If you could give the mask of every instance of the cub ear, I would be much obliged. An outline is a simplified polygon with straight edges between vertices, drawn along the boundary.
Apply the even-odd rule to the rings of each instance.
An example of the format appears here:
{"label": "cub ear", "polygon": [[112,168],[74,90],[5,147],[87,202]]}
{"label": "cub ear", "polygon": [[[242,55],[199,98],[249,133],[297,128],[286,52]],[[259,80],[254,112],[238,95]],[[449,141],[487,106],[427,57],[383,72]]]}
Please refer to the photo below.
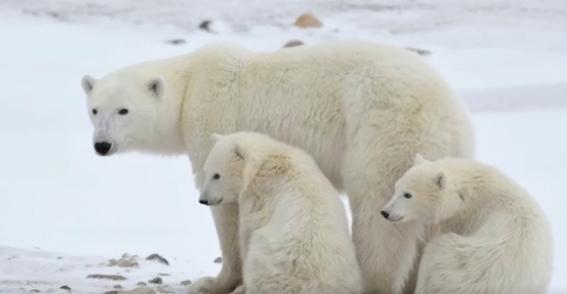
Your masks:
{"label": "cub ear", "polygon": [[211,133],[211,139],[213,143],[215,143],[223,137],[224,136],[217,133],[213,133],[212,135]]}
{"label": "cub ear", "polygon": [[84,75],[81,81],[81,85],[84,91],[87,95],[91,92],[94,87],[94,85],[96,81],[97,80],[88,75]]}
{"label": "cub ear", "polygon": [[414,162],[413,165],[419,165],[423,163],[428,162],[428,160],[427,160],[419,153],[417,153],[414,158]]}
{"label": "cub ear", "polygon": [[162,97],[163,95],[165,83],[164,79],[160,77],[157,77],[152,79],[147,83],[147,87],[150,92],[157,97]]}
{"label": "cub ear", "polygon": [[243,147],[238,144],[237,144],[234,149],[234,154],[235,152],[236,156],[243,160],[246,160],[247,156],[247,154]]}
{"label": "cub ear", "polygon": [[447,181],[447,175],[444,173],[446,172],[440,171],[435,177],[435,183],[439,189],[442,189],[446,187]]}

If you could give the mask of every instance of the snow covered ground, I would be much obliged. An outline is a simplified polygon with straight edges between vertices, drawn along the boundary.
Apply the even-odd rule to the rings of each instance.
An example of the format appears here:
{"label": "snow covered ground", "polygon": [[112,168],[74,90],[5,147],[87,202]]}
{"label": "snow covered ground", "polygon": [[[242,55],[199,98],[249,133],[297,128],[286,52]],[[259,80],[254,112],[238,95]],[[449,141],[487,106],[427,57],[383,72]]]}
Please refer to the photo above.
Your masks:
{"label": "snow covered ground", "polygon": [[[567,293],[567,231],[565,227],[567,206],[567,140],[564,135],[567,124],[567,5],[565,1],[392,1],[271,1],[203,1],[166,0],[158,7],[151,1],[6,0],[0,3],[0,79],[2,87],[0,117],[0,293],[65,292],[59,286],[68,285],[76,293],[103,293],[117,284],[129,288],[160,275],[167,287],[158,290],[181,292],[180,281],[215,274],[220,266],[212,261],[220,254],[209,210],[198,204],[187,158],[162,158],[133,154],[103,158],[95,156],[91,144],[91,129],[79,80],[86,73],[98,76],[130,63],[188,52],[211,41],[231,41],[259,50],[276,50],[292,38],[311,44],[340,39],[366,39],[431,50],[427,58],[465,98],[472,111],[478,138],[478,159],[500,167],[528,189],[547,212],[555,233],[555,272],[550,293]],[[324,22],[322,29],[302,30],[292,26],[295,16],[310,10]],[[140,255],[138,268],[108,267],[110,258],[119,258],[124,253]],[[122,274],[127,281],[87,280],[89,274]],[[169,266],[142,259],[153,252],[169,259]],[[196,27],[204,19],[212,20],[213,34]],[[187,43],[175,47],[165,41],[181,37]]]}

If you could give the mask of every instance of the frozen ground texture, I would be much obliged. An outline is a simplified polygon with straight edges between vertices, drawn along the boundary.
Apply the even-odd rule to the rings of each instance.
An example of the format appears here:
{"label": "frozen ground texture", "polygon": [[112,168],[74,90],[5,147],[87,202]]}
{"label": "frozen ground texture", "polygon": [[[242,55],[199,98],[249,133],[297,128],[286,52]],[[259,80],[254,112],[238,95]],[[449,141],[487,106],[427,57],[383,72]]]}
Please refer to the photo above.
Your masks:
{"label": "frozen ground texture", "polygon": [[[207,209],[199,205],[187,158],[163,158],[134,154],[102,158],[95,156],[91,144],[91,129],[79,83],[81,76],[87,72],[97,77],[124,65],[149,59],[185,53],[211,41],[230,41],[258,50],[276,50],[289,39],[300,39],[309,44],[341,39],[364,39],[426,49],[432,52],[427,58],[449,81],[464,98],[472,111],[478,139],[478,159],[498,166],[528,189],[547,212],[555,233],[555,272],[550,293],[567,293],[567,231],[565,227],[567,206],[567,140],[564,134],[567,127],[567,1],[449,1],[300,1],[246,1],[194,0],[136,1],[6,0],[0,2],[0,80],[2,84],[0,122],[0,293],[28,292],[34,289],[63,293],[59,286],[68,285],[76,293],[103,293],[118,283],[127,288],[165,273],[163,291],[182,292],[179,281],[214,274],[220,267],[212,261],[220,254],[211,217]],[[308,11],[319,17],[325,25],[320,29],[301,30],[292,26],[295,16]],[[108,259],[119,257],[125,252],[142,256],[137,268],[108,267]],[[118,274],[128,278],[122,282],[86,279],[87,274]],[[170,266],[144,261],[143,257],[156,251],[169,260]],[[212,20],[213,34],[199,30],[197,24],[206,19]],[[186,44],[175,47],[164,42],[173,38],[186,39]]]}

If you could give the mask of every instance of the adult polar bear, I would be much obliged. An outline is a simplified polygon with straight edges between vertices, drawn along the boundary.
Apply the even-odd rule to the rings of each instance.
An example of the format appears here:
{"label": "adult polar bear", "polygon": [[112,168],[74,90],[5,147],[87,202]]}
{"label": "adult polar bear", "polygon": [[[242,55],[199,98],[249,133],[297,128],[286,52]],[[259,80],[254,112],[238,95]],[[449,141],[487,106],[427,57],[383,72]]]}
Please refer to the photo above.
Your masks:
{"label": "adult polar bear", "polygon": [[[393,47],[363,42],[350,42],[287,49],[269,53],[256,53],[231,45],[207,46],[190,54],[163,60],[151,61],[121,69],[97,80],[85,75],[81,84],[88,94],[88,107],[95,130],[94,137],[96,151],[103,156],[133,150],[169,154],[189,154],[198,187],[203,183],[202,166],[211,147],[211,133],[225,134],[240,131],[255,131],[267,134],[278,140],[300,147],[310,153],[336,188],[348,194],[353,216],[353,237],[367,293],[392,293],[400,291],[413,265],[417,250],[414,224],[392,225],[381,216],[380,211],[392,195],[395,181],[412,165],[414,154],[419,153],[433,159],[446,156],[467,157],[473,154],[473,134],[466,111],[444,81],[415,53]],[[241,264],[238,245],[238,210],[236,205],[224,205],[212,209],[223,255],[223,266],[217,278],[204,278],[194,285],[204,293],[226,293],[241,283]]]}

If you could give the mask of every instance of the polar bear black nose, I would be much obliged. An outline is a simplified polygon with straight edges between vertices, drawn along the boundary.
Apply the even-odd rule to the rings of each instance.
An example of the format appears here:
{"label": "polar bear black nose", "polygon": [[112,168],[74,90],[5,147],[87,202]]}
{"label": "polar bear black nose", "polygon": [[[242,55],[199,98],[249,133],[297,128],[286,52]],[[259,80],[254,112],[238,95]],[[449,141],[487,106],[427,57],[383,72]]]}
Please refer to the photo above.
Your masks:
{"label": "polar bear black nose", "polygon": [[382,214],[384,218],[388,219],[389,215],[390,214],[386,211],[382,210],[381,213]]}
{"label": "polar bear black nose", "polygon": [[96,152],[100,155],[107,155],[110,150],[112,145],[110,143],[106,142],[97,142],[94,144],[94,148]]}
{"label": "polar bear black nose", "polygon": [[200,199],[199,202],[200,204],[207,205],[209,204],[207,200],[203,199]]}

